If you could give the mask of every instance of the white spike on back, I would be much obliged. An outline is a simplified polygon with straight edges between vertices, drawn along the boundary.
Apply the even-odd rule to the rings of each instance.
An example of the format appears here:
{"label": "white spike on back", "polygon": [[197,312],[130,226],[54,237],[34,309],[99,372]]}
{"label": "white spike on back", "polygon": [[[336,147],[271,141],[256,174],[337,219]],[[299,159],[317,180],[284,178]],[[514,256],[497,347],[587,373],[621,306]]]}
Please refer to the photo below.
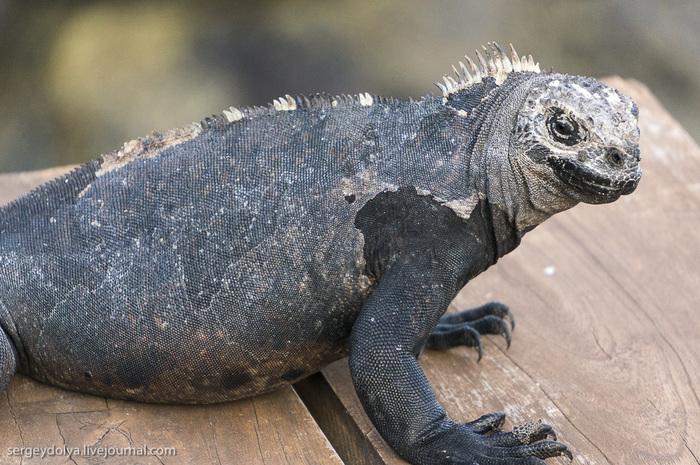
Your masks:
{"label": "white spike on back", "polygon": [[295,99],[288,94],[283,97],[273,100],[273,105],[276,111],[291,111],[296,110],[297,107]]}
{"label": "white spike on back", "polygon": [[243,119],[244,115],[239,109],[231,106],[229,110],[223,110],[223,113],[229,122],[233,122],[236,121]]}
{"label": "white spike on back", "polygon": [[486,77],[493,77],[499,86],[506,79],[508,74],[512,72],[540,72],[539,63],[535,63],[531,55],[520,57],[510,43],[511,61],[506,54],[496,42],[488,42],[488,47],[482,46],[486,59],[477,49],[476,54],[479,65],[467,56],[465,58],[469,68],[464,63],[459,61],[460,70],[453,66],[456,79],[446,75],[442,78],[444,83],[436,83],[445,97],[458,91],[480,82]]}
{"label": "white spike on back", "polygon": [[371,106],[373,103],[373,97],[368,93],[359,93],[358,98],[360,105],[365,106]]}

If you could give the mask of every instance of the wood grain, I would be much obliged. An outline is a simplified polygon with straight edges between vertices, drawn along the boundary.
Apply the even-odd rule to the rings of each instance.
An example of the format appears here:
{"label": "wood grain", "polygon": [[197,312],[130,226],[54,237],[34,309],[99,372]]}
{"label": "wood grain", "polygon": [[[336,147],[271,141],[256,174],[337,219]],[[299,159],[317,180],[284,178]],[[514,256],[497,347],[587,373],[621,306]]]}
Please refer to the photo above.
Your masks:
{"label": "wood grain", "polygon": [[[16,375],[0,401],[0,430],[3,440],[0,463],[45,464],[189,464],[196,463],[227,464],[231,463],[258,464],[338,464],[342,463],[292,389],[288,388],[253,398],[229,403],[199,406],[147,404],[109,399],[65,391],[36,382],[23,375]],[[71,451],[77,448],[80,452],[68,457],[62,453],[44,457],[23,458],[8,456],[9,447],[40,447]],[[104,456],[109,447],[121,452],[129,448],[141,450],[145,447],[153,449],[159,455],[137,456],[114,452]]]}

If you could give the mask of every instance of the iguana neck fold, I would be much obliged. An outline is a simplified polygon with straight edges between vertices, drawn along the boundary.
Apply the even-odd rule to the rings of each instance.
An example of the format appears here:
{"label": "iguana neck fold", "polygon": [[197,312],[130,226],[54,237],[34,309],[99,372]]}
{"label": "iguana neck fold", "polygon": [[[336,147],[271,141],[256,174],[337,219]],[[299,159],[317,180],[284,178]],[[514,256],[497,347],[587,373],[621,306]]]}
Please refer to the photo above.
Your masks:
{"label": "iguana neck fold", "polygon": [[467,113],[464,109],[457,109],[470,119],[469,137],[464,147],[468,161],[468,181],[475,189],[480,197],[487,197],[491,210],[491,218],[499,258],[514,249],[519,243],[522,236],[554,214],[572,207],[579,202],[554,189],[550,190],[542,187],[550,185],[539,178],[543,175],[533,168],[534,162],[525,155],[512,136],[514,120],[530,89],[540,81],[549,79],[548,75],[537,75],[533,73],[513,74],[499,86],[493,86],[486,97]]}

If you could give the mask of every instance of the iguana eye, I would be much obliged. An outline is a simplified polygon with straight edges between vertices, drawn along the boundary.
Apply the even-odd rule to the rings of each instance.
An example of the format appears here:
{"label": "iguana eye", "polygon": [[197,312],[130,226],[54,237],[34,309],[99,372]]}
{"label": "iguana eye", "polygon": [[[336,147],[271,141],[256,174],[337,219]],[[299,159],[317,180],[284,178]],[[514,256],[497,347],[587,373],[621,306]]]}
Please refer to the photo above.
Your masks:
{"label": "iguana eye", "polygon": [[559,108],[553,108],[549,110],[550,114],[546,122],[549,131],[552,137],[558,142],[567,145],[574,145],[581,141],[581,137],[579,129],[579,124],[562,110]]}

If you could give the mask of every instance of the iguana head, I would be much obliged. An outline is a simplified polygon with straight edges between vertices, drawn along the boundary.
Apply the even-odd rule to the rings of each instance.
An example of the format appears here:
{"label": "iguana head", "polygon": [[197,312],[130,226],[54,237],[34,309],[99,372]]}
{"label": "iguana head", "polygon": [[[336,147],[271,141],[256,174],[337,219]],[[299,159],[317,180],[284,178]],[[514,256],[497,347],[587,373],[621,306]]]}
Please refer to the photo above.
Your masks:
{"label": "iguana head", "polygon": [[641,176],[639,148],[638,109],[630,98],[590,78],[557,74],[549,74],[529,90],[514,122],[512,143],[522,163],[539,176],[553,176],[560,181],[557,187],[573,199],[589,203],[604,203],[614,201],[622,195],[631,193],[636,187]]}
{"label": "iguana head", "polygon": [[[530,202],[540,211],[552,213],[568,208],[577,202],[596,203],[611,202],[635,189],[641,176],[639,148],[638,109],[630,98],[590,78],[543,72],[531,57],[519,57],[511,45],[512,62],[494,42],[484,49],[487,59],[477,52],[479,66],[467,57],[468,67],[460,62],[461,70],[455,69],[456,79],[448,76],[438,86],[443,92],[443,103],[464,116],[481,120],[479,131],[490,134],[483,150],[495,171],[518,172],[523,178],[509,183],[511,189],[519,189],[526,184]],[[492,172],[492,177],[499,180],[506,176]]]}

